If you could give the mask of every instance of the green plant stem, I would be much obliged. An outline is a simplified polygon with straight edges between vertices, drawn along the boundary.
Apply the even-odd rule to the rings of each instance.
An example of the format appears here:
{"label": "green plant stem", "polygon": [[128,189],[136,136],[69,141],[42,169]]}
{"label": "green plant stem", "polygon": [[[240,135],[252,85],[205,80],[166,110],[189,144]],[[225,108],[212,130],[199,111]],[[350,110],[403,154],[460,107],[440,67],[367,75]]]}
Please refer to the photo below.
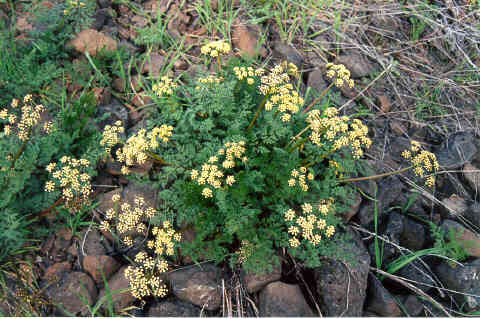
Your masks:
{"label": "green plant stem", "polygon": [[410,166],[394,171],[381,174],[363,177],[353,178],[349,178],[339,179],[338,182],[353,182],[369,180],[377,179],[390,176],[393,175],[402,173],[412,168],[414,166]]}
{"label": "green plant stem", "polygon": [[170,166],[170,164],[166,162],[166,161],[156,154],[152,152],[148,151],[145,151],[145,154],[153,160],[162,165],[166,166]]}
{"label": "green plant stem", "polygon": [[15,155],[12,161],[10,168],[14,168],[15,164],[18,159],[22,154],[25,150],[26,146],[28,142],[28,138],[27,140],[25,140],[20,148]]}
{"label": "green plant stem", "polygon": [[268,96],[269,95],[266,95],[260,104],[254,117],[249,125],[247,129],[247,133],[250,132],[253,127],[253,126],[257,119],[264,107],[266,103]]}
{"label": "green plant stem", "polygon": [[331,88],[333,87],[334,83],[333,81],[320,95],[320,96],[315,99],[315,100],[311,102],[309,106],[302,111],[302,114],[304,114],[308,112],[312,107],[322,100]]}
{"label": "green plant stem", "polygon": [[297,142],[288,152],[291,153],[297,148],[301,147],[309,138],[310,137],[306,137],[302,139]]}
{"label": "green plant stem", "polygon": [[217,57],[218,75],[219,73],[219,76],[222,70],[221,63],[221,58],[220,53]]}

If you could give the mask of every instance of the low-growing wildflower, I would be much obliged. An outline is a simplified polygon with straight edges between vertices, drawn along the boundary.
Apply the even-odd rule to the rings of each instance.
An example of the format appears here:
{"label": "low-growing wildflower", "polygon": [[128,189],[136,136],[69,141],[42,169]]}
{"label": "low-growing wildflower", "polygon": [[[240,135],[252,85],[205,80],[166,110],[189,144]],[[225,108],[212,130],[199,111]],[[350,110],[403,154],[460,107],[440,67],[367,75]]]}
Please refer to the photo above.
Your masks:
{"label": "low-growing wildflower", "polygon": [[[229,142],[225,143],[224,147],[219,150],[217,154],[219,156],[213,156],[205,163],[202,166],[201,172],[195,169],[191,171],[190,175],[192,180],[194,180],[200,185],[205,185],[207,184],[211,186],[215,189],[228,186],[232,186],[236,181],[234,175],[225,175],[225,171],[220,168],[218,164],[220,161],[219,157],[224,157],[222,164],[223,169],[233,169],[237,164],[236,160],[241,160],[242,164],[248,160],[244,155],[246,150],[244,141],[238,142]],[[202,191],[202,196],[209,198],[213,197],[213,192],[211,188],[205,187]]]}
{"label": "low-growing wildflower", "polygon": [[[117,149],[116,154],[117,160],[125,164],[122,168],[122,174],[129,174],[129,166],[140,165],[145,163],[148,157],[147,152],[152,151],[159,147],[159,141],[166,143],[168,142],[173,133],[173,126],[163,125],[162,126],[154,128],[148,132],[144,129],[140,129],[137,133],[127,139],[121,148]],[[120,126],[121,123],[117,122],[114,126],[106,126],[104,130],[101,145],[105,146],[106,151],[111,157],[111,148],[117,144],[122,143],[119,137],[119,133],[123,132],[123,127]]]}
{"label": "low-growing wildflower", "polygon": [[332,63],[327,63],[326,66],[327,71],[326,74],[328,78],[332,79],[337,87],[341,87],[345,85],[345,83],[348,87],[353,88],[354,84],[354,80],[350,78],[350,71],[342,64],[337,65]]}
{"label": "low-growing wildflower", "polygon": [[437,160],[435,154],[428,151],[422,149],[420,143],[416,141],[411,141],[411,146],[410,150],[405,150],[401,153],[403,157],[411,162],[413,170],[416,176],[422,178],[426,177],[425,185],[432,188],[435,184],[435,179],[433,175],[427,176],[425,175],[435,173],[439,169],[439,165]]}
{"label": "low-growing wildflower", "polygon": [[78,205],[83,202],[87,202],[92,190],[90,182],[91,176],[87,173],[87,169],[90,165],[89,161],[85,159],[80,159],[80,160],[67,156],[63,156],[58,163],[50,163],[46,168],[53,178],[45,184],[45,192],[52,192],[57,188],[61,190],[62,196],[65,201],[66,206],[75,210],[79,208]]}
{"label": "low-growing wildflower", "polygon": [[294,169],[291,172],[291,177],[288,181],[288,185],[291,187],[298,185],[304,192],[308,191],[309,188],[306,182],[308,180],[314,180],[314,176],[312,172],[308,172],[306,167],[300,167],[300,170]]}
{"label": "low-growing wildflower", "polygon": [[111,148],[118,144],[121,141],[119,135],[120,134],[124,132],[124,129],[121,121],[116,121],[113,126],[109,125],[106,125],[103,134],[101,142],[100,140],[100,145],[105,147],[105,150],[108,155],[111,155]]}
{"label": "low-growing wildflower", "polygon": [[201,53],[213,57],[217,57],[220,55],[229,53],[231,50],[231,45],[226,42],[222,40],[218,40],[220,41],[216,41],[210,42],[201,47]]}
{"label": "low-growing wildflower", "polygon": [[162,227],[153,227],[152,232],[154,239],[147,242],[147,247],[153,250],[155,254],[159,255],[163,255],[172,256],[174,252],[175,243],[178,243],[181,239],[181,235],[179,232],[175,232],[171,223],[167,221],[164,221]]}
{"label": "low-growing wildflower", "polygon": [[166,95],[172,95],[174,91],[178,86],[177,85],[173,80],[166,76],[162,76],[158,82],[152,86],[152,90],[160,97]]}
{"label": "low-growing wildflower", "polygon": [[349,147],[352,151],[353,157],[359,159],[364,153],[363,148],[368,149],[371,145],[371,140],[367,137],[368,133],[368,127],[360,120],[356,119],[350,120],[350,118],[346,116],[338,116],[338,109],[330,107],[325,110],[323,114],[318,110],[313,110],[308,113],[307,122],[309,123],[311,131],[310,139],[312,143],[323,147],[326,139],[332,146],[332,152],[340,149],[344,147]]}
{"label": "low-growing wildflower", "polygon": [[135,257],[136,266],[128,266],[125,272],[125,278],[129,281],[131,294],[137,299],[141,299],[148,296],[165,297],[168,291],[167,287],[163,282],[159,275],[167,270],[168,270],[168,263],[164,260],[157,260],[143,252],[139,252]]}
{"label": "low-growing wildflower", "polygon": [[261,77],[260,92],[268,98],[265,103],[265,110],[269,111],[276,107],[276,110],[281,113],[281,120],[284,122],[289,122],[293,114],[297,113],[304,104],[304,100],[294,88],[290,82],[290,74],[294,75],[298,75],[298,69],[293,63],[283,63],[278,65],[277,65],[267,74]]}
{"label": "low-growing wildflower", "polygon": [[[42,114],[46,109],[42,104],[35,105],[31,104],[33,101],[32,95],[28,94],[23,98],[23,105],[21,108],[21,114],[19,118],[13,111],[11,113],[6,107],[0,111],[0,119],[5,121],[4,126],[4,134],[8,136],[14,133],[21,141],[25,142],[30,139],[34,126],[39,123]],[[47,133],[49,133],[53,127],[52,122],[46,122],[43,127],[43,130]],[[19,99],[13,99],[10,106],[14,109],[19,106]]]}
{"label": "low-growing wildflower", "polygon": [[252,67],[234,67],[233,70],[238,80],[241,81],[245,79],[247,79],[247,83],[250,85],[254,84],[255,82],[254,78],[260,76],[262,76],[265,72],[264,68],[259,68],[255,69]]}
{"label": "low-growing wildflower", "polygon": [[316,246],[321,242],[323,238],[329,238],[333,236],[335,232],[335,227],[332,225],[327,225],[326,216],[333,211],[333,199],[323,200],[319,205],[313,205],[309,203],[304,203],[301,207],[302,211],[301,214],[297,215],[294,210],[290,209],[285,212],[284,218],[287,225],[287,231],[290,236],[289,243],[292,248],[298,247],[303,242],[313,244],[311,245]]}
{"label": "low-growing wildflower", "polygon": [[106,221],[102,222],[100,226],[103,230],[116,231],[126,246],[130,246],[134,243],[130,235],[133,233],[141,233],[145,234],[147,228],[146,223],[154,216],[156,211],[153,207],[147,207],[144,198],[140,196],[135,196],[133,205],[127,202],[120,204],[120,194],[114,194],[111,199],[114,204],[114,207],[108,209],[105,213]]}

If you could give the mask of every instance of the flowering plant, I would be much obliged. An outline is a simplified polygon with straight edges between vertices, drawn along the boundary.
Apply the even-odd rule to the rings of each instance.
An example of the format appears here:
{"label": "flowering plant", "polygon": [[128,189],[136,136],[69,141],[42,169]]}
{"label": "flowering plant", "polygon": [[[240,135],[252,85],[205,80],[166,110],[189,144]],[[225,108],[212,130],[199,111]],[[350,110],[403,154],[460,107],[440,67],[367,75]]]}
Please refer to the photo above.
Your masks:
{"label": "flowering plant", "polygon": [[[169,143],[159,152],[151,152],[148,156],[162,159],[162,169],[155,178],[162,189],[160,193],[164,209],[159,213],[164,216],[174,216],[180,233],[193,229],[196,235],[192,242],[182,241],[181,252],[195,260],[207,258],[220,262],[228,260],[233,265],[240,264],[249,271],[266,271],[278,260],[278,250],[284,248],[310,266],[318,265],[321,255],[335,255],[335,242],[331,239],[340,237],[341,211],[347,208],[354,194],[354,189],[339,182],[337,177],[347,175],[359,169],[358,160],[371,144],[366,126],[359,120],[351,119],[332,107],[320,107],[304,113],[306,103],[295,87],[299,72],[294,64],[283,62],[271,68],[258,68],[240,65],[238,61],[224,62],[231,47],[223,42],[216,42],[205,45],[201,50],[208,58],[216,59],[217,71],[200,77],[182,86],[163,76],[153,87],[152,96],[158,107],[147,123],[146,134],[160,125],[173,128],[168,136]],[[354,84],[344,66],[330,66],[329,75],[336,86]]]}

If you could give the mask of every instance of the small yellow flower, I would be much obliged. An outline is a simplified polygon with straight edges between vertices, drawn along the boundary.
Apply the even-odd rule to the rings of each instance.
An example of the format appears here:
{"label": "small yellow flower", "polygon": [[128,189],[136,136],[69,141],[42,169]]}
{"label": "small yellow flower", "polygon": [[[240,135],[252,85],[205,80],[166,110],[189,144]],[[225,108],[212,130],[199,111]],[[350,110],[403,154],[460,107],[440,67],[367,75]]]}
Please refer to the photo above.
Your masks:
{"label": "small yellow flower", "polygon": [[213,193],[211,189],[209,188],[204,188],[202,192],[202,194],[205,198],[209,198],[213,197]]}

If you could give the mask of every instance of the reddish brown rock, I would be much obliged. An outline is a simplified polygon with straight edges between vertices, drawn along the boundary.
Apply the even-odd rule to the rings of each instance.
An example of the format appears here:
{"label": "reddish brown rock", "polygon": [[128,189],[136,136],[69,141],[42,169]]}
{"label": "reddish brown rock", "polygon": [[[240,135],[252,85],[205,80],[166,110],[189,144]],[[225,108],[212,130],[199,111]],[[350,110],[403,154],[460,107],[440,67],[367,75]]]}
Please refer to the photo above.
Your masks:
{"label": "reddish brown rock", "polygon": [[281,276],[281,265],[277,265],[279,266],[273,268],[272,272],[267,273],[263,274],[253,274],[255,273],[245,275],[245,281],[247,288],[248,293],[254,293],[259,291],[264,288],[268,284],[280,280]]}
{"label": "reddish brown rock", "polygon": [[[125,308],[130,305],[136,300],[134,296],[130,293],[130,286],[129,282],[125,276],[125,271],[127,268],[127,266],[123,266],[120,270],[116,272],[108,282],[108,287],[111,294],[114,310],[118,311]],[[99,299],[104,297],[107,292],[104,287],[99,294]]]}
{"label": "reddish brown rock", "polygon": [[192,266],[177,270],[168,274],[168,279],[171,284],[173,294],[178,298],[198,306],[203,307],[207,310],[216,310],[221,306],[222,298],[221,289],[219,285],[220,277],[220,270],[215,266],[211,264],[202,264],[201,267],[197,266]]}
{"label": "reddish brown rock", "polygon": [[380,105],[380,108],[382,112],[387,113],[391,111],[392,105],[389,98],[387,96],[383,95],[377,97],[378,101]]}
{"label": "reddish brown rock", "polygon": [[92,56],[95,56],[103,49],[107,51],[117,51],[117,42],[108,36],[102,33],[92,29],[87,29],[80,32],[74,39],[69,42],[69,45],[74,47],[75,50],[81,53],[87,53]]}
{"label": "reddish brown rock", "polygon": [[151,54],[145,58],[145,61],[141,69],[141,73],[144,74],[148,73],[152,75],[153,76],[159,76],[160,72],[165,60],[164,56],[163,56],[159,54],[153,53]]}
{"label": "reddish brown rock", "polygon": [[313,317],[314,313],[313,312],[307,303],[298,285],[292,285],[279,282],[274,282],[265,287],[260,293],[259,298],[259,313],[260,317]]}
{"label": "reddish brown rock", "polygon": [[59,280],[61,274],[64,272],[70,271],[73,265],[69,262],[60,262],[62,263],[57,263],[47,268],[43,277],[44,280],[50,281],[54,281]]}
{"label": "reddish brown rock", "polygon": [[106,280],[110,278],[121,265],[112,257],[104,255],[102,256],[95,256],[89,255],[84,257],[83,262],[83,266],[84,270],[91,275],[94,281],[98,284],[103,284],[104,280],[102,276],[102,272]]}
{"label": "reddish brown rock", "polygon": [[255,25],[249,25],[239,24],[238,26],[234,27],[233,31],[232,40],[234,46],[239,50],[241,54],[253,58],[259,54],[262,56],[266,55],[266,51],[259,41],[259,38],[261,33],[259,27]]}
{"label": "reddish brown rock", "polygon": [[70,314],[75,316],[80,315],[84,316],[90,314],[88,307],[93,305],[97,296],[97,290],[94,282],[88,275],[82,272],[65,272],[55,284],[49,286],[46,290],[46,294],[54,305],[57,305],[57,312],[63,315],[68,315]]}

